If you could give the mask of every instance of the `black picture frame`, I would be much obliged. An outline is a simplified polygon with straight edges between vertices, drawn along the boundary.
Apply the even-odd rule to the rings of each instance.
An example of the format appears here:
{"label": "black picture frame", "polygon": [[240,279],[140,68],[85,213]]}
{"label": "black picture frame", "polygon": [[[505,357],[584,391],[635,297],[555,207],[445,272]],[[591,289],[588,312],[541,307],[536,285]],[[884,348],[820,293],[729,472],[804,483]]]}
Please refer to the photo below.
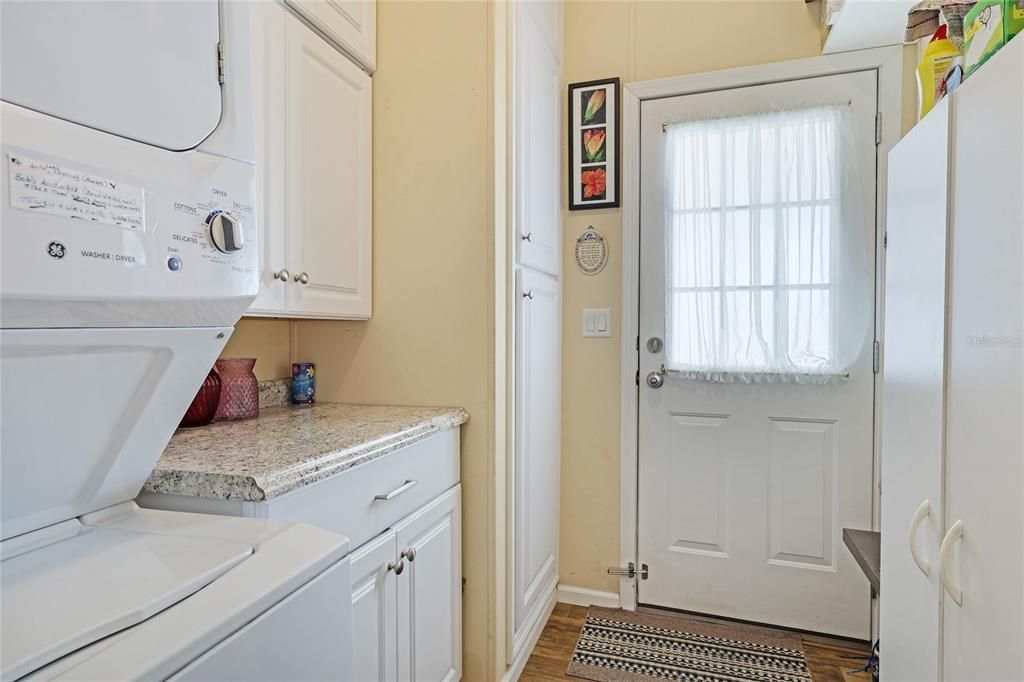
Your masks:
{"label": "black picture frame", "polygon": [[[621,113],[621,86],[619,77],[615,77],[568,84],[568,202],[570,211],[618,208],[621,203],[621,146],[620,135]],[[599,104],[594,96],[597,92],[604,92]]]}

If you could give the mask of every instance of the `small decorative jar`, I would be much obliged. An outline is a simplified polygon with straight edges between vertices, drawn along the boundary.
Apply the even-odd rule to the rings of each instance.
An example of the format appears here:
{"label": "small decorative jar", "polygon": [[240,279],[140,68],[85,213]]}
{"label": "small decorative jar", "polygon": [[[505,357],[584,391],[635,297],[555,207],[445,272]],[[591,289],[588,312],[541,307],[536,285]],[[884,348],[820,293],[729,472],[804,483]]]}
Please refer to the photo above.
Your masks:
{"label": "small decorative jar", "polygon": [[298,405],[303,404],[311,404],[315,402],[315,367],[313,363],[292,363],[292,369],[291,402]]}
{"label": "small decorative jar", "polygon": [[216,371],[211,369],[182,419],[180,423],[180,427],[188,428],[206,425],[212,421],[217,410],[221,395],[221,381]]}
{"label": "small decorative jar", "polygon": [[215,364],[215,369],[221,379],[221,395],[215,416],[216,420],[228,420],[253,418],[259,415],[259,395],[258,382],[253,370],[256,358],[229,358],[227,359],[218,359]]}

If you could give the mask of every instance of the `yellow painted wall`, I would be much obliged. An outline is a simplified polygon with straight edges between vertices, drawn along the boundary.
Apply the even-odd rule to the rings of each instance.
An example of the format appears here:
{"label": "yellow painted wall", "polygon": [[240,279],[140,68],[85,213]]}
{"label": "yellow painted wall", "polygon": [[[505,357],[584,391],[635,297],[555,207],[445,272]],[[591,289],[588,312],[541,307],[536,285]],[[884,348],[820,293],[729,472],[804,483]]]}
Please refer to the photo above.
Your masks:
{"label": "yellow painted wall", "polygon": [[394,2],[378,2],[378,68],[374,75],[373,200],[373,318],[367,322],[298,321],[294,357],[317,364],[318,399],[326,401],[466,407],[471,419],[462,429],[464,620],[464,680],[485,680],[494,663],[494,614],[489,612],[493,589],[492,484],[494,278],[490,88],[489,5],[482,2]]}
{"label": "yellow painted wall", "polygon": [[[606,567],[618,564],[620,535],[619,476],[620,457],[619,326],[621,319],[621,213],[618,209],[565,213],[563,304],[563,396],[560,570],[563,584],[616,592],[619,582],[605,573]],[[565,76],[567,83],[616,76],[628,82],[820,55],[822,38],[817,3],[806,4],[803,0],[656,2],[609,2],[569,1],[566,12]],[[593,278],[577,271],[572,253],[576,237],[591,224],[603,232],[609,242],[610,256],[606,270]],[[581,338],[580,329],[582,308],[612,308],[613,336],[605,339]]]}
{"label": "yellow painted wall", "polygon": [[254,372],[260,381],[290,376],[290,321],[281,319],[245,318],[236,325],[235,330],[222,352],[220,357],[255,357],[257,361]]}

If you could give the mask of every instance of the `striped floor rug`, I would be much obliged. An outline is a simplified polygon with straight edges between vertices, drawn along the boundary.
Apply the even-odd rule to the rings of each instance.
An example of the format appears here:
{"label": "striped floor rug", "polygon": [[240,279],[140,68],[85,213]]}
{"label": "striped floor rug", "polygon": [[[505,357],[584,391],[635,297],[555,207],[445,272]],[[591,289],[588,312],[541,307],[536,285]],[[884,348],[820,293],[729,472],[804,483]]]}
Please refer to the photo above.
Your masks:
{"label": "striped floor rug", "polygon": [[590,607],[567,672],[571,676],[602,682],[646,682],[658,680],[706,681],[765,681],[808,682],[811,676],[799,636],[765,631],[759,628],[708,623],[684,617],[662,616],[596,607]]}

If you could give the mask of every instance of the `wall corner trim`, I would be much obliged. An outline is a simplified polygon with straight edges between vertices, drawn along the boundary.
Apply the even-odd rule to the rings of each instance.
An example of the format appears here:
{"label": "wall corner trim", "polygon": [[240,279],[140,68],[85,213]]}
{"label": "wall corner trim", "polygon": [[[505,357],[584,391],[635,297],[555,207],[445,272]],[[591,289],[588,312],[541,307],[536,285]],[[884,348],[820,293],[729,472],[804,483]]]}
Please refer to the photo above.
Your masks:
{"label": "wall corner trim", "polygon": [[557,602],[580,606],[597,606],[609,608],[620,608],[620,599],[618,593],[601,591],[586,588],[559,584],[557,591]]}

